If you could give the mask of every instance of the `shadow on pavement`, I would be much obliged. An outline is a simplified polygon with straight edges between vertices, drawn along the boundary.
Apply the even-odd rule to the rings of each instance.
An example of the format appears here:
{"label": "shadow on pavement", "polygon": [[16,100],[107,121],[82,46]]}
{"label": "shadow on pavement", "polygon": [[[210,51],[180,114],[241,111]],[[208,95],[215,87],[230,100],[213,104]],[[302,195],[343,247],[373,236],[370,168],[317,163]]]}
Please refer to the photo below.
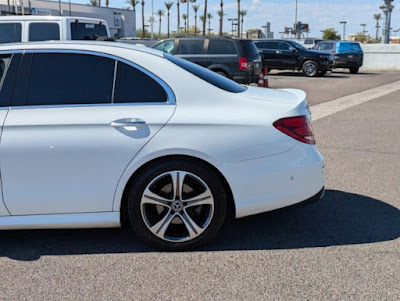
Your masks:
{"label": "shadow on pavement", "polygon": [[[289,71],[290,72],[284,71],[272,71],[272,72],[268,74],[268,75],[272,77],[275,76],[296,77],[304,77],[305,79],[309,78],[302,73],[303,72],[299,72]],[[348,78],[351,76],[349,75],[343,75],[346,73],[328,73],[323,76],[319,77],[315,77],[311,79],[320,78],[324,78],[326,77],[332,79],[339,79]]]}
{"label": "shadow on pavement", "polygon": [[[400,210],[381,201],[364,196],[338,191],[328,190],[323,200],[315,204],[307,206],[296,206],[235,221],[225,229],[213,243],[199,251],[254,250],[290,249],[346,245],[372,243],[393,240],[400,237]],[[6,257],[17,260],[27,261],[38,260],[41,256],[54,255],[66,255],[153,252],[158,251],[143,244],[131,230],[111,229],[98,229],[94,230],[0,231],[0,257]]]}

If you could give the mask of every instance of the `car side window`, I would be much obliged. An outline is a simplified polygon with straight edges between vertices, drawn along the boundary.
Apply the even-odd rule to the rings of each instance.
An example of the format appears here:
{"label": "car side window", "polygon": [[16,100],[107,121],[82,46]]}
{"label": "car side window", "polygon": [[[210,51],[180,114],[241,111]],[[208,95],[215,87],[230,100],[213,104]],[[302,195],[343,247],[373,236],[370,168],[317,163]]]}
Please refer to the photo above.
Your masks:
{"label": "car side window", "polygon": [[288,51],[290,47],[290,45],[288,43],[284,42],[279,42],[279,50]]}
{"label": "car side window", "polygon": [[214,39],[210,39],[209,42],[208,50],[208,54],[237,54],[236,49],[234,45],[231,41],[220,40]]}
{"label": "car side window", "polygon": [[153,48],[165,52],[169,54],[172,54],[174,47],[174,40],[170,40],[162,42]]}
{"label": "car side window", "polygon": [[8,43],[21,42],[21,39],[22,27],[21,23],[2,23],[4,24],[0,24],[0,44],[3,43]]}
{"label": "car side window", "polygon": [[29,41],[39,41],[56,40],[60,40],[60,31],[59,24],[55,23],[32,23],[30,24],[29,25]]}
{"label": "car side window", "polygon": [[321,43],[320,45],[319,43],[319,48],[317,49],[322,50],[332,50],[333,48],[333,43]]}
{"label": "car side window", "polygon": [[134,67],[118,61],[115,90],[114,99],[114,103],[132,103],[155,102],[167,102],[168,98],[165,90],[158,82],[146,74]]}
{"label": "car side window", "polygon": [[271,49],[275,50],[278,49],[278,43],[276,42],[261,42],[259,47],[265,49]]}
{"label": "car side window", "polygon": [[11,55],[0,55],[0,88],[3,81],[3,77],[4,77],[7,66],[8,66],[11,59]]}
{"label": "car side window", "polygon": [[178,45],[177,50],[177,54],[182,55],[189,54],[194,55],[203,53],[204,40],[202,39],[180,39]]}
{"label": "car side window", "polygon": [[32,58],[28,83],[28,89],[26,105],[63,105],[111,103],[114,77],[115,61],[111,59],[98,56],[83,54],[61,53],[35,53]]}

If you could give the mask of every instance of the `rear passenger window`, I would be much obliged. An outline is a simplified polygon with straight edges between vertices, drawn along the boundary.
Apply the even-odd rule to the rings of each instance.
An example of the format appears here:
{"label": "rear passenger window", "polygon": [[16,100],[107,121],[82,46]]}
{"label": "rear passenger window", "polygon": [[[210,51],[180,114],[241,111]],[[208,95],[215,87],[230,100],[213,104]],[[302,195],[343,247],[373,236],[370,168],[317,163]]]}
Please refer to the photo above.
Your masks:
{"label": "rear passenger window", "polygon": [[179,42],[177,49],[177,54],[181,55],[190,54],[202,54],[203,52],[204,40],[202,39],[190,40],[184,39],[180,39]]}
{"label": "rear passenger window", "polygon": [[29,80],[27,101],[26,105],[62,105],[111,103],[115,64],[115,60],[91,55],[54,53],[41,53],[33,55]]}
{"label": "rear passenger window", "polygon": [[162,86],[151,77],[139,70],[129,65],[119,62],[118,63],[116,82],[115,90],[114,103],[126,103],[159,102],[167,102],[168,98],[165,91]]}
{"label": "rear passenger window", "polygon": [[210,39],[209,42],[208,50],[208,54],[237,54],[234,44],[230,41],[218,40]]}
{"label": "rear passenger window", "polygon": [[278,42],[260,42],[262,43],[258,43],[257,45],[259,48],[268,49],[278,49]]}
{"label": "rear passenger window", "polygon": [[0,24],[0,43],[8,43],[21,42],[21,34],[22,28],[21,23],[9,23],[5,24]]}
{"label": "rear passenger window", "polygon": [[56,40],[60,40],[60,32],[59,25],[56,23],[31,23],[29,26],[29,41],[39,41]]}

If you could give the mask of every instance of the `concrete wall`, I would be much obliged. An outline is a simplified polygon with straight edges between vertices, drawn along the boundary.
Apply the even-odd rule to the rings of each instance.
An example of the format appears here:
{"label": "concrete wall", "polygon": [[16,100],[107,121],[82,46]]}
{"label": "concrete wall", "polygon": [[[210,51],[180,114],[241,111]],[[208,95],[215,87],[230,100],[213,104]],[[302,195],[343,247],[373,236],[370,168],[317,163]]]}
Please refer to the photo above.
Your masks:
{"label": "concrete wall", "polygon": [[[100,7],[71,3],[71,5],[67,2],[61,2],[61,14],[64,16],[70,16],[96,18],[106,20],[110,28],[111,35],[117,34],[118,37],[131,37],[136,36],[136,16],[134,11],[124,9]],[[49,14],[59,16],[59,5],[58,1],[36,0],[31,0],[31,7],[42,12],[40,14]],[[7,0],[0,0],[0,10],[7,11]],[[29,10],[28,0],[22,0],[26,12]],[[119,24],[115,21],[116,17],[120,20]],[[10,0],[10,4],[14,2]],[[17,4],[21,3],[17,0]]]}
{"label": "concrete wall", "polygon": [[400,44],[390,44],[386,45],[380,44],[362,44],[362,48],[364,52],[364,64],[361,70],[391,71],[400,71]]}

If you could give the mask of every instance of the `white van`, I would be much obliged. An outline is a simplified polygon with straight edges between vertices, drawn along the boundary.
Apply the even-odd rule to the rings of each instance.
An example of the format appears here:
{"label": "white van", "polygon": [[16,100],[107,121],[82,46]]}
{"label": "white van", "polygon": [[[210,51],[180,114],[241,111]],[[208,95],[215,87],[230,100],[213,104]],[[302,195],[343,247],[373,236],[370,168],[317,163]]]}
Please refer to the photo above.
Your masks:
{"label": "white van", "polygon": [[0,17],[0,43],[8,43],[21,42],[38,41],[59,40],[63,41],[70,40],[95,40],[99,37],[110,37],[110,33],[108,25],[105,20],[89,18],[53,16],[6,16],[4,17]]}

